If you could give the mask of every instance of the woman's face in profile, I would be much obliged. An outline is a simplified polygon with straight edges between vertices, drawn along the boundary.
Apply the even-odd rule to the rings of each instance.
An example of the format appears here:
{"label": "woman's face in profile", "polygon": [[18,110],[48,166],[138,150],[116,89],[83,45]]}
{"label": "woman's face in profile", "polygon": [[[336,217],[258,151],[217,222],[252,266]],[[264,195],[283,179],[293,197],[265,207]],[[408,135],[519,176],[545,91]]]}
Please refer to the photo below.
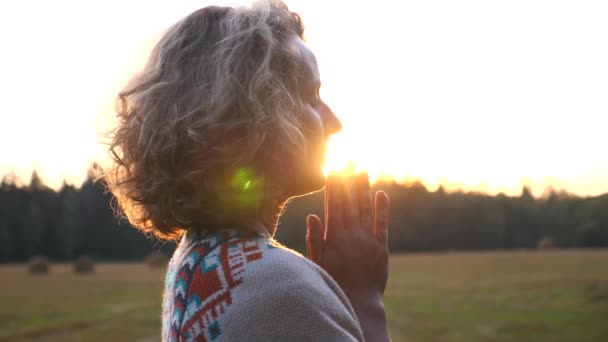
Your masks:
{"label": "woman's face in profile", "polygon": [[300,97],[304,100],[302,119],[304,127],[304,132],[307,142],[307,155],[294,161],[295,174],[289,175],[286,184],[294,187],[288,190],[291,196],[295,196],[304,194],[321,189],[326,181],[322,171],[326,144],[329,136],[341,130],[341,123],[328,105],[324,103],[319,94],[321,83],[320,75],[315,56],[300,38],[296,37],[291,41],[299,53],[303,68],[299,84]]}

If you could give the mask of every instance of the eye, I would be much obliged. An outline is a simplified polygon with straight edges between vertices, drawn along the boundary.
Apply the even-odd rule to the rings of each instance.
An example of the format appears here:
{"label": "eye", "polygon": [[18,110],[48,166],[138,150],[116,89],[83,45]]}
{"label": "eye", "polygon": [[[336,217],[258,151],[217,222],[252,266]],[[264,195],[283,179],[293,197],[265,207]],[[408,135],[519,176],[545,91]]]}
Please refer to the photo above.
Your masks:
{"label": "eye", "polygon": [[320,98],[320,94],[319,89],[317,89],[309,101],[312,106],[316,106],[321,100]]}

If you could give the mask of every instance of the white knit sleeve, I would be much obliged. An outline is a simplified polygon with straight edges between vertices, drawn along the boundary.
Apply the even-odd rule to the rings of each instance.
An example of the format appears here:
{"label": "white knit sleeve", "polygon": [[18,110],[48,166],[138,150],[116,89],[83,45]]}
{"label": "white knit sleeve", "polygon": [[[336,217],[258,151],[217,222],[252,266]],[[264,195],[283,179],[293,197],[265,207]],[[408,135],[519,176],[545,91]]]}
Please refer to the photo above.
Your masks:
{"label": "white knit sleeve", "polygon": [[285,248],[274,248],[265,251],[263,258],[259,262],[253,263],[246,268],[243,277],[243,283],[234,293],[232,305],[222,318],[223,324],[222,340],[229,341],[364,341],[363,334],[353,309],[348,300],[335,281],[320,268],[299,254]]}

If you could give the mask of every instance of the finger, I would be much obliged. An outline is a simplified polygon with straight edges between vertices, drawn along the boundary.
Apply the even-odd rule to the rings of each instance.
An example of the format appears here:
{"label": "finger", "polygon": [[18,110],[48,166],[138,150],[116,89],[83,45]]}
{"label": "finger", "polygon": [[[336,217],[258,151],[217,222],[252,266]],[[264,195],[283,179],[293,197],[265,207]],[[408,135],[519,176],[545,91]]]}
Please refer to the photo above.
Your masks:
{"label": "finger", "polygon": [[328,192],[330,175],[328,175],[328,176],[325,183],[324,200],[324,222],[326,223],[325,227],[327,227],[328,206]]}
{"label": "finger", "polygon": [[390,216],[389,209],[390,203],[388,195],[382,191],[376,192],[375,209],[375,221],[374,226],[376,238],[379,243],[384,246],[387,245],[388,236],[388,232],[389,216]]}
{"label": "finger", "polygon": [[347,229],[359,229],[361,226],[359,204],[357,193],[356,179],[354,175],[348,174],[341,179],[343,179],[344,199],[344,204],[343,208],[344,214],[344,227]]}
{"label": "finger", "polygon": [[324,231],[322,223],[319,217],[315,215],[309,215],[307,218],[307,233],[306,238],[307,250],[308,258],[312,261],[319,264],[322,257],[324,245]]}
{"label": "finger", "polygon": [[307,231],[305,239],[307,252],[307,257],[312,261],[314,261],[312,255],[311,247],[312,249],[310,238],[311,240],[311,231],[309,220],[307,217],[307,221],[306,223],[307,227]]}
{"label": "finger", "polygon": [[360,220],[362,228],[369,231],[370,233],[374,233],[372,203],[371,193],[370,189],[369,178],[367,173],[363,173],[356,176],[357,180],[357,192],[359,208]]}
{"label": "finger", "polygon": [[326,190],[326,207],[325,218],[326,222],[325,227],[325,243],[331,243],[335,238],[337,233],[338,233],[344,229],[343,214],[343,192],[340,177],[335,174],[330,174],[328,178]]}

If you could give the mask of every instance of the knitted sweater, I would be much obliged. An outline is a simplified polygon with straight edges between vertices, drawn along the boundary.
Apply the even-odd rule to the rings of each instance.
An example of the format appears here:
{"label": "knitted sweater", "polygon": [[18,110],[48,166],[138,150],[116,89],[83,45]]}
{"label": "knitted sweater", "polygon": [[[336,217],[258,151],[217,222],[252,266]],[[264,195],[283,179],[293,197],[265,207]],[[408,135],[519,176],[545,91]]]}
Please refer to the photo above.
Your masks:
{"label": "knitted sweater", "polygon": [[365,341],[355,313],[348,299],[337,284],[323,269],[300,254],[282,245],[272,238],[261,233],[245,233],[234,230],[223,230],[218,232],[188,233],[184,235],[170,262],[166,276],[162,316],[162,341]]}

